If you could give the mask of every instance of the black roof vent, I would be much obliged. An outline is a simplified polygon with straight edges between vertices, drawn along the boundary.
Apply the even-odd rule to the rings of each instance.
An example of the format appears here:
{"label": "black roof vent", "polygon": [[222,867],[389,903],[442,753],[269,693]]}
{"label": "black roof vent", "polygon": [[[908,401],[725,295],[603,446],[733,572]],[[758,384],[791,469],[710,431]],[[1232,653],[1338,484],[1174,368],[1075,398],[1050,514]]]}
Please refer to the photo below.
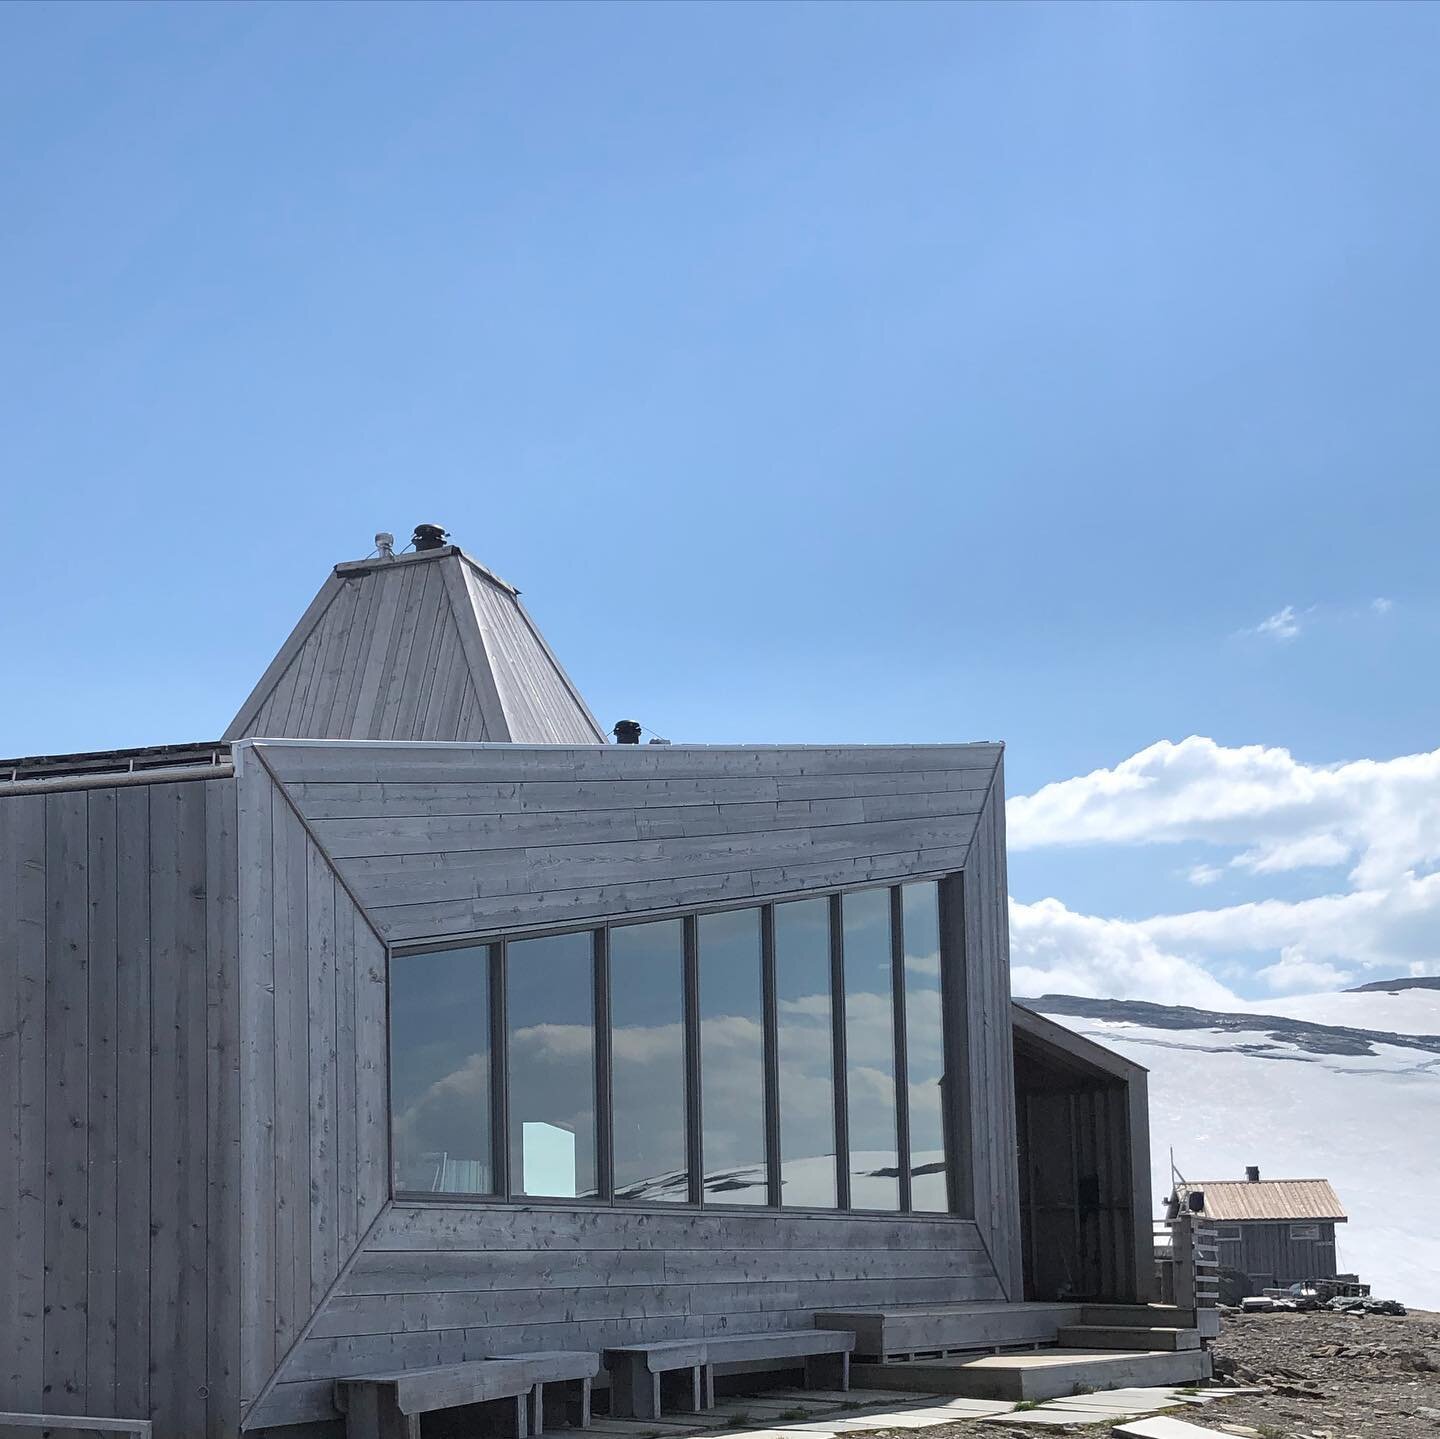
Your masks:
{"label": "black roof vent", "polygon": [[612,731],[618,744],[625,745],[639,745],[642,727],[638,722],[631,720],[619,720]]}
{"label": "black roof vent", "polygon": [[439,526],[431,524],[421,524],[415,528],[413,536],[414,549],[418,552],[434,551],[445,547],[448,536],[448,532]]}
{"label": "black roof vent", "polygon": [[1258,1183],[1260,1180],[1260,1169],[1256,1166],[1248,1166],[1246,1169],[1246,1178],[1249,1183]]}

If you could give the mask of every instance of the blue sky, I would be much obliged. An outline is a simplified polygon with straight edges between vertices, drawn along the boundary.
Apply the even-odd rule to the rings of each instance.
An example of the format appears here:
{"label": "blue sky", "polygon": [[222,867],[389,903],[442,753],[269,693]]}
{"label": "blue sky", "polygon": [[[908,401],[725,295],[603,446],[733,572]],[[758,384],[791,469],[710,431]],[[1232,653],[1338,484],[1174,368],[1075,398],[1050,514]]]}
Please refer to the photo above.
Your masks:
{"label": "blue sky", "polygon": [[[0,474],[8,529],[0,633],[10,658],[0,753],[55,752],[217,735],[334,561],[366,553],[374,531],[432,520],[518,585],[603,720],[630,714],[677,740],[1006,740],[1012,794],[1117,765],[1162,740],[1286,748],[1306,767],[1417,754],[1435,747],[1440,349],[1440,11],[1428,6],[680,6],[17,6],[0,10],[3,336],[0,340]],[[1042,825],[1011,858],[1014,896],[1112,920],[1361,893],[1353,868],[1376,832],[1359,823],[1343,859],[1255,871],[1232,829],[1102,832],[1082,845]],[[1177,956],[1249,994],[1276,956],[1212,941]],[[1405,861],[1422,878],[1436,861],[1427,837]],[[1427,956],[1383,947],[1374,964]]]}

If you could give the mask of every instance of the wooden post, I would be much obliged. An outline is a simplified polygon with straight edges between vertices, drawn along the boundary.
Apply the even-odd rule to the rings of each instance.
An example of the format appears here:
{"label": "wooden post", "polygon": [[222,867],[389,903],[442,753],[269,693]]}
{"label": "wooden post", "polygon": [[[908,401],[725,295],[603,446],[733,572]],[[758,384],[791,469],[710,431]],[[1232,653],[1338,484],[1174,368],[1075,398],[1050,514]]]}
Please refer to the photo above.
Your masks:
{"label": "wooden post", "polygon": [[610,1361],[612,1418],[658,1419],[661,1411],[660,1375],[650,1371],[643,1354],[612,1355]]}

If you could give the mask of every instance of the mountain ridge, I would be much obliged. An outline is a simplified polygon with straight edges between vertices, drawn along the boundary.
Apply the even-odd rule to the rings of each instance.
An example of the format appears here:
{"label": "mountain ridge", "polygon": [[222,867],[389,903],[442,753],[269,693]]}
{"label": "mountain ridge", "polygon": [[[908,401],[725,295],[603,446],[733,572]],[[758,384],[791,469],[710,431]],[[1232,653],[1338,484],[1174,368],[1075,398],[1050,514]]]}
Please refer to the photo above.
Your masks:
{"label": "mountain ridge", "polygon": [[1376,1043],[1414,1048],[1440,1054],[1440,1035],[1419,1035],[1330,1024],[1262,1013],[1211,1010],[1182,1005],[1170,1006],[1148,1001],[1105,999],[1049,994],[1034,998],[1016,998],[1015,1002],[1039,1013],[1126,1023],[1163,1030],[1212,1029],[1227,1033],[1260,1032],[1314,1054],[1373,1056]]}

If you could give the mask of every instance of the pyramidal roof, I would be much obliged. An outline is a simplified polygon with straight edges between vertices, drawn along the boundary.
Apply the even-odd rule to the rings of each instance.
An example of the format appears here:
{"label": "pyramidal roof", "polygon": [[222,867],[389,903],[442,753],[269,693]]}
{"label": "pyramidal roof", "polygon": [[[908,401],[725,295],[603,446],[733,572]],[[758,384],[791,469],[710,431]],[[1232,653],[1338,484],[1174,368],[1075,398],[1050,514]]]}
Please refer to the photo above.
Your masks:
{"label": "pyramidal roof", "polygon": [[516,590],[453,545],[427,551],[338,564],[225,733],[226,741],[247,737],[510,742],[544,744],[601,744],[606,737],[521,603]]}

